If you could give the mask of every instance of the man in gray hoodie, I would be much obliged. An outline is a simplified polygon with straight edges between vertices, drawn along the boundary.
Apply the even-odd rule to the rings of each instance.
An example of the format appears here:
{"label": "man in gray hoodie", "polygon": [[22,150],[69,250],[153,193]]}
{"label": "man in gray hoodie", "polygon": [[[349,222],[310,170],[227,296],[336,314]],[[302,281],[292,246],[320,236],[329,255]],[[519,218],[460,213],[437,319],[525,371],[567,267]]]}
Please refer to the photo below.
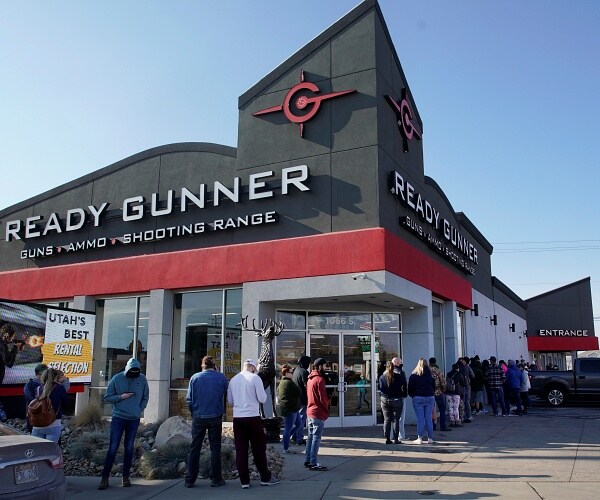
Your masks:
{"label": "man in gray hoodie", "polygon": [[149,390],[146,378],[141,372],[140,363],[132,357],[127,363],[125,370],[114,375],[110,381],[104,397],[105,402],[113,405],[110,435],[110,442],[106,457],[101,481],[97,489],[104,490],[109,486],[108,482],[110,474],[123,433],[125,433],[122,484],[125,488],[131,486],[129,475],[133,459],[133,451],[136,434],[140,421],[141,414],[147,405],[149,397]]}

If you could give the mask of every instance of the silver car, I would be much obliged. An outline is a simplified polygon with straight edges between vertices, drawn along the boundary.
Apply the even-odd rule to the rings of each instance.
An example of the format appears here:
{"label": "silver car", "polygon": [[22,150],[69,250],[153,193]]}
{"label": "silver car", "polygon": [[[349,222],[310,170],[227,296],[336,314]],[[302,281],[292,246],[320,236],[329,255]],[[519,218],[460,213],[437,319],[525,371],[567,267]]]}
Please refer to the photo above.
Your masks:
{"label": "silver car", "polygon": [[61,500],[66,498],[66,483],[63,458],[60,448],[57,443],[25,434],[4,425],[0,424],[0,499],[36,499]]}

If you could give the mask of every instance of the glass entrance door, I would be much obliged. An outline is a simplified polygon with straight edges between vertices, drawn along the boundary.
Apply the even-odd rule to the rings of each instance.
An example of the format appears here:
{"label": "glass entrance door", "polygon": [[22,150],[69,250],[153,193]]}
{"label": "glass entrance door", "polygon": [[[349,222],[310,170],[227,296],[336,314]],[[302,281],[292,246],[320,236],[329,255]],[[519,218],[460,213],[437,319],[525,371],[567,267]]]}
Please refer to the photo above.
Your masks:
{"label": "glass entrance door", "polygon": [[310,353],[311,359],[324,358],[330,363],[326,366],[326,389],[331,401],[330,408],[330,415],[326,425],[333,427],[342,427],[372,425],[375,423],[374,400],[373,360],[372,334],[328,332],[310,332]]}

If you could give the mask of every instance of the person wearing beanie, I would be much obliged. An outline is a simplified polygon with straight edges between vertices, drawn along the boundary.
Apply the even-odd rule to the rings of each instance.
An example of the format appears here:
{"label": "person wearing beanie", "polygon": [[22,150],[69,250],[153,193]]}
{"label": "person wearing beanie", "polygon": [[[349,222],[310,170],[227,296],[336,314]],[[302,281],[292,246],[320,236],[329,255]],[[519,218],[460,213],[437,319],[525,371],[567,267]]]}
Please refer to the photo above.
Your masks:
{"label": "person wearing beanie", "polygon": [[317,358],[313,365],[313,369],[309,375],[307,387],[308,404],[307,408],[308,426],[308,434],[306,448],[306,457],[304,465],[314,471],[323,471],[328,468],[318,463],[318,453],[321,439],[325,423],[329,415],[329,398],[326,391],[326,382],[324,377],[325,371],[326,360],[322,358]]}
{"label": "person wearing beanie", "polygon": [[296,452],[289,449],[290,438],[295,429],[301,422],[298,412],[300,405],[300,398],[301,392],[299,388],[292,379],[292,368],[284,364],[281,371],[281,379],[278,388],[278,398],[281,415],[284,420],[283,443],[283,454],[294,453]]}
{"label": "person wearing beanie", "polygon": [[307,406],[308,402],[307,395],[307,385],[309,372],[308,370],[310,363],[310,357],[303,355],[298,359],[298,363],[292,374],[292,380],[299,388],[301,392],[300,399],[300,408],[298,412],[298,417],[300,420],[299,425],[296,425],[294,439],[298,446],[305,445],[304,430],[307,420]]}

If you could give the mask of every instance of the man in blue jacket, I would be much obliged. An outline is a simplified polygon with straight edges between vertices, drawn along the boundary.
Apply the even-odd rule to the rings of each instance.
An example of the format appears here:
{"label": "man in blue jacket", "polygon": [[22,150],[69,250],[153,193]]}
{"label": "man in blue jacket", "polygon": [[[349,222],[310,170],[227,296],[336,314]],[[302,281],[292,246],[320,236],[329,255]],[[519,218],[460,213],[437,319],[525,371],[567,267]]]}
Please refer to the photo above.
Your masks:
{"label": "man in blue jacket", "polygon": [[508,368],[506,374],[506,386],[507,390],[506,401],[508,402],[507,409],[508,414],[510,415],[510,404],[516,403],[517,407],[517,415],[522,415],[522,409],[520,396],[521,378],[521,371],[516,365],[514,360],[508,360]]}
{"label": "man in blue jacket", "polygon": [[190,379],[186,399],[192,418],[192,441],[188,457],[187,469],[185,476],[185,487],[193,487],[199,473],[199,460],[202,444],[207,431],[211,452],[211,487],[223,486],[225,482],[222,477],[221,450],[222,418],[224,411],[224,401],[227,393],[228,381],[224,375],[216,370],[214,359],[210,356],[205,356],[202,360],[202,371],[194,374]]}
{"label": "man in blue jacket", "polygon": [[122,484],[125,488],[131,486],[129,475],[133,459],[134,444],[142,413],[147,405],[149,397],[149,390],[146,378],[141,372],[140,364],[136,359],[132,358],[127,361],[125,370],[114,375],[110,381],[104,397],[105,402],[113,405],[110,435],[110,442],[100,483],[97,489],[104,490],[109,486],[108,482],[110,474],[123,433],[125,434]]}

